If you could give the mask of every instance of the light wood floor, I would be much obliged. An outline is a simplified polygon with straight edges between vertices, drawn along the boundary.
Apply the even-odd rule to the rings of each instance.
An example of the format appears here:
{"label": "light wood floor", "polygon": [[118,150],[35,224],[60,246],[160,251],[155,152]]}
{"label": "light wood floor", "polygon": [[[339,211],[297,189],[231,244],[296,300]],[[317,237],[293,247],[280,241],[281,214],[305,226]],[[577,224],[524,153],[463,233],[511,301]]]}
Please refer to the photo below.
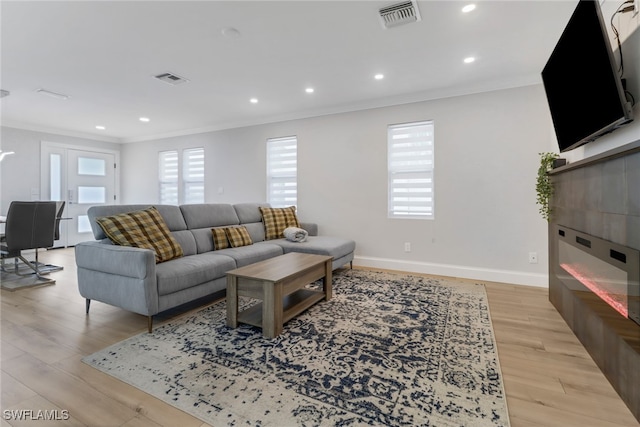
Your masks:
{"label": "light wood floor", "polygon": [[[52,274],[58,280],[55,285],[10,292],[1,290],[1,407],[3,411],[1,426],[43,425],[98,426],[207,426],[200,421],[134,388],[97,371],[81,362],[82,357],[138,333],[146,332],[147,318],[97,302],[92,303],[90,316],[84,316],[84,302],[77,290],[73,249],[59,249],[45,253],[40,260],[66,266],[64,270]],[[557,312],[548,301],[546,289],[504,284],[486,283],[508,403],[511,425],[515,427],[544,426],[578,427],[640,426]],[[41,421],[20,422],[6,419],[6,410],[68,410],[70,419],[56,423]],[[172,316],[182,316],[183,312],[167,314],[155,321],[156,326]]]}

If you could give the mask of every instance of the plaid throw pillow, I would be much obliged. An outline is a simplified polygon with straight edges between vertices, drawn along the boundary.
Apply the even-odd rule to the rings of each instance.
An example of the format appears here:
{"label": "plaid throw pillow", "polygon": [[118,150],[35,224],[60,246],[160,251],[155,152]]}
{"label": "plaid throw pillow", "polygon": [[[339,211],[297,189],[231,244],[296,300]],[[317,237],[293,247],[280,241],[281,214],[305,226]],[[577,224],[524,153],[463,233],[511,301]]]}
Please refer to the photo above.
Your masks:
{"label": "plaid throw pillow", "polygon": [[104,217],[97,217],[96,221],[114,244],[118,245],[142,248],[154,250],[156,264],[183,256],[183,249],[171,234],[163,218],[154,206],[148,209]]}
{"label": "plaid throw pillow", "polygon": [[238,227],[232,227],[224,228],[226,235],[231,246],[235,248],[243,246],[252,245],[253,243],[249,234],[245,226],[240,226]]}
{"label": "plaid throw pillow", "polygon": [[296,215],[296,206],[291,206],[286,208],[280,208],[260,207],[261,214],[265,229],[265,240],[284,238],[283,232],[286,227],[300,227],[300,225]]}
{"label": "plaid throw pillow", "polygon": [[229,247],[229,242],[226,235],[225,228],[213,228],[212,231],[214,246],[214,250],[219,250],[224,249]]}

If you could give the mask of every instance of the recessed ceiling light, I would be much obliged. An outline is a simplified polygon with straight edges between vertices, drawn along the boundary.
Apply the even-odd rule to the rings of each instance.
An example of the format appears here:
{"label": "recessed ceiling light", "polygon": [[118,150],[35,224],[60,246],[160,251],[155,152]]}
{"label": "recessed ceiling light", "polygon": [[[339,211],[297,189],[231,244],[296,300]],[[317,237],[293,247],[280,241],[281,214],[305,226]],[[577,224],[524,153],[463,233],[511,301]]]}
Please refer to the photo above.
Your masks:
{"label": "recessed ceiling light", "polygon": [[377,74],[373,77],[377,80],[382,80],[384,77],[384,75],[382,74]]}
{"label": "recessed ceiling light", "polygon": [[314,92],[314,88],[309,87],[305,89],[305,92],[308,93],[312,93]]}
{"label": "recessed ceiling light", "polygon": [[146,117],[141,117],[138,119],[142,122],[150,122],[150,119]]}
{"label": "recessed ceiling light", "polygon": [[228,28],[224,28],[221,30],[221,34],[225,37],[231,39],[236,39],[241,37],[241,33],[236,29],[232,27],[226,27]]}
{"label": "recessed ceiling light", "polygon": [[467,13],[473,11],[476,7],[476,5],[474,4],[468,4],[462,8],[462,12],[465,13]]}
{"label": "recessed ceiling light", "polygon": [[252,98],[251,97],[250,102],[254,104],[258,103],[258,99],[256,98]]}
{"label": "recessed ceiling light", "polygon": [[474,57],[466,57],[463,61],[468,64],[474,62],[476,58]]}
{"label": "recessed ceiling light", "polygon": [[95,128],[99,130],[104,130],[107,128],[104,126],[100,125],[96,125]]}
{"label": "recessed ceiling light", "polygon": [[57,99],[66,100],[70,98],[70,96],[63,94],[54,92],[41,88],[40,88],[36,90],[36,92],[47,96],[52,97]]}

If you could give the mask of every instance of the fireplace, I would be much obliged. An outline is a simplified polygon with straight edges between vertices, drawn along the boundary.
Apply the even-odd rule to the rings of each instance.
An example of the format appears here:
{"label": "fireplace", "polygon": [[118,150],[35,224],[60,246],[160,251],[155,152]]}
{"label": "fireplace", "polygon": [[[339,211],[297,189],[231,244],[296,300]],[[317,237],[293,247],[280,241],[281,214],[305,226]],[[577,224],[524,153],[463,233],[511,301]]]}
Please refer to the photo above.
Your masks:
{"label": "fireplace", "polygon": [[557,231],[558,257],[557,265],[558,271],[557,277],[570,289],[576,292],[590,292],[602,300],[620,315],[633,321],[640,325],[640,251],[627,247],[556,224]]}
{"label": "fireplace", "polygon": [[640,221],[640,140],[555,169],[549,173],[555,190],[550,205],[552,212],[548,230],[549,244],[549,299],[581,342],[636,418],[640,421]]}

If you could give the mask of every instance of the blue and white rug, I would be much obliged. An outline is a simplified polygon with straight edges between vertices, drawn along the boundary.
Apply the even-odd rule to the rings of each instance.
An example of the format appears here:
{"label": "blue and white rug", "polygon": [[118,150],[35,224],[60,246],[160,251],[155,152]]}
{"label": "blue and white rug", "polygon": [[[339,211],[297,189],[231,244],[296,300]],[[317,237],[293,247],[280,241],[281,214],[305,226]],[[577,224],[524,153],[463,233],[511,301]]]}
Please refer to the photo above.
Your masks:
{"label": "blue and white rug", "polygon": [[484,285],[357,270],[341,270],[334,275],[333,300],[319,303],[284,325],[284,332],[275,339],[263,338],[261,330],[247,325],[232,330],[226,326],[226,307],[224,301],[156,328],[152,334],[143,333],[84,358],[84,362],[148,393],[214,426],[438,426],[509,426],[507,406]]}

